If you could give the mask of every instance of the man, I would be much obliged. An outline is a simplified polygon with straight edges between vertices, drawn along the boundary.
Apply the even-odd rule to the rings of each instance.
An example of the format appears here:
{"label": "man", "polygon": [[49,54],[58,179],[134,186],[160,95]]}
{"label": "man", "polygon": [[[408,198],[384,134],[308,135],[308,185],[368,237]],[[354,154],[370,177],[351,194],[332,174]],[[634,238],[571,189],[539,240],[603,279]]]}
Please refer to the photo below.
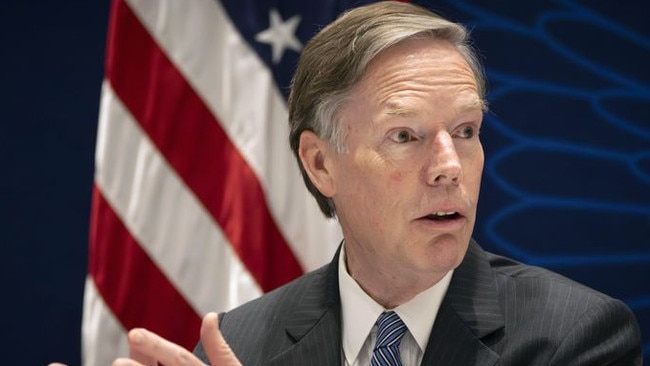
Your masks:
{"label": "man", "polygon": [[[471,239],[484,158],[478,135],[486,105],[483,73],[468,43],[466,29],[417,6],[385,1],[352,10],[321,31],[304,49],[296,72],[290,98],[291,147],[296,154],[306,184],[326,216],[338,218],[345,239],[330,264],[252,302],[217,317],[211,313],[203,320],[202,343],[195,352],[201,360],[217,365],[437,365],[630,365],[641,364],[640,335],[635,318],[624,304],[546,270],[528,266],[485,252]],[[133,360],[120,359],[114,364],[186,365],[202,363],[196,356],[140,328],[129,333]]]}

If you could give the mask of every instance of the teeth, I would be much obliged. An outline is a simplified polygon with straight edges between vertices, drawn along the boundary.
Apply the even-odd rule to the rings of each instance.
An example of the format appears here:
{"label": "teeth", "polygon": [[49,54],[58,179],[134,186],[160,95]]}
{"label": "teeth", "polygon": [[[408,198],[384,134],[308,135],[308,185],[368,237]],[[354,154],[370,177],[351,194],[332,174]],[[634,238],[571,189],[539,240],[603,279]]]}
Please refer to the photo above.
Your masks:
{"label": "teeth", "polygon": [[455,212],[444,212],[438,211],[440,212],[434,212],[435,217],[436,216],[440,216],[439,217],[451,215],[455,214]]}

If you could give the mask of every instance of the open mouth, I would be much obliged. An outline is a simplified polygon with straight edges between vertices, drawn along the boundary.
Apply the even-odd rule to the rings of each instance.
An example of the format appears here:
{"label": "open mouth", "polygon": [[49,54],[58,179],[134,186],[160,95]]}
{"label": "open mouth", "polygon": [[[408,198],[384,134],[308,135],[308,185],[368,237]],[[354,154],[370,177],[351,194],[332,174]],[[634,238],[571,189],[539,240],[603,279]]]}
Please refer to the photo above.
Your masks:
{"label": "open mouth", "polygon": [[423,219],[435,221],[449,221],[457,219],[461,217],[461,215],[457,212],[434,212],[434,213],[427,215],[421,218]]}

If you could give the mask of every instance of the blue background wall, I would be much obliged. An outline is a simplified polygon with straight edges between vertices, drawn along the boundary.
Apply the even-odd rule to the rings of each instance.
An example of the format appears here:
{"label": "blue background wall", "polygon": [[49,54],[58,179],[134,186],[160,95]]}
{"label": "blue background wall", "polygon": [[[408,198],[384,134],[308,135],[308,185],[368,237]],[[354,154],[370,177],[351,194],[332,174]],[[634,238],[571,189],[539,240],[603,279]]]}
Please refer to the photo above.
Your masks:
{"label": "blue background wall", "polygon": [[[471,26],[477,47],[481,50],[490,82],[489,97],[491,110],[481,133],[487,157],[476,237],[486,248],[529,262],[546,266],[627,302],[633,308],[642,326],[647,364],[650,347],[650,44],[650,3],[638,1],[440,1],[433,6],[445,15]],[[56,359],[79,365],[81,311],[87,251],[88,216],[104,46],[109,1],[27,2],[7,0],[0,2],[0,117],[0,281],[3,294],[0,301],[0,343],[9,364],[40,365]]]}

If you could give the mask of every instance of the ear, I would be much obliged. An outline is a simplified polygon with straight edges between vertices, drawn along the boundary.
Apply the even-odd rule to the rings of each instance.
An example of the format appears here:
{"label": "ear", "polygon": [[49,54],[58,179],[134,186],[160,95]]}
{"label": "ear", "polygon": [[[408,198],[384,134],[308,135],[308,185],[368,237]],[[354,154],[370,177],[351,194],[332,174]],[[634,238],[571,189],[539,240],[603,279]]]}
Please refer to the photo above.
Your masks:
{"label": "ear", "polygon": [[331,198],[336,191],[331,169],[332,167],[331,161],[333,152],[329,142],[320,138],[313,131],[302,131],[300,138],[298,152],[304,168],[312,183],[324,196]]}

